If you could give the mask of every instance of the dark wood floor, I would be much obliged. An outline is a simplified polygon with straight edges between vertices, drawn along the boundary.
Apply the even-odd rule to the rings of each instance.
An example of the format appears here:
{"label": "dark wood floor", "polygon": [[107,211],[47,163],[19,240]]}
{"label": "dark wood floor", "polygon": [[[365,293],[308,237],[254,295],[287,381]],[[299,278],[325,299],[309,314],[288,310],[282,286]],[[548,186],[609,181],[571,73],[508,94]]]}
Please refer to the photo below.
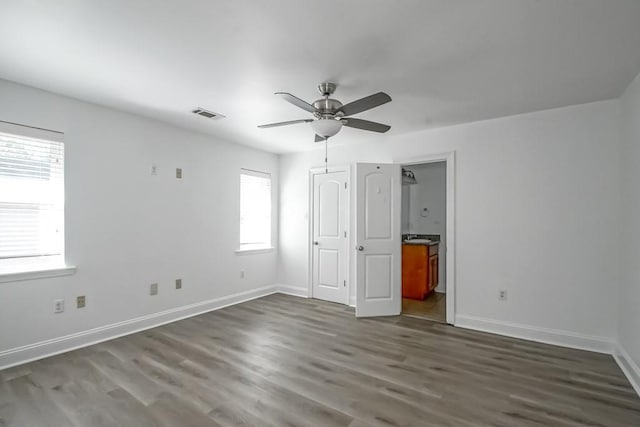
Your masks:
{"label": "dark wood floor", "polygon": [[562,348],[468,331],[405,316],[380,319],[355,319],[352,310],[340,305],[280,295],[274,295],[0,372],[0,426],[242,426],[492,426],[640,426],[640,400],[610,356]]}

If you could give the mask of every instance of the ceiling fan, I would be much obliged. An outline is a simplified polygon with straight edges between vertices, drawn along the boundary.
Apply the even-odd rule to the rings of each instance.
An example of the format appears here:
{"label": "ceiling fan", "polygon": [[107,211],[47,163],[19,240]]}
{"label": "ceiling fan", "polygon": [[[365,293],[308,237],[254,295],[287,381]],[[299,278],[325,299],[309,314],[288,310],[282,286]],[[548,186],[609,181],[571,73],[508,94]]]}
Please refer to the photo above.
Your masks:
{"label": "ceiling fan", "polygon": [[339,132],[343,126],[364,130],[382,133],[386,132],[392,127],[379,123],[350,117],[346,117],[380,106],[392,100],[388,94],[380,92],[343,105],[340,101],[328,97],[336,91],[336,83],[323,83],[317,86],[323,98],[317,100],[311,104],[289,93],[283,92],[274,93],[294,105],[313,114],[314,119],[303,119],[262,125],[258,128],[268,128],[303,123],[310,123],[316,134],[315,142],[325,141]]}

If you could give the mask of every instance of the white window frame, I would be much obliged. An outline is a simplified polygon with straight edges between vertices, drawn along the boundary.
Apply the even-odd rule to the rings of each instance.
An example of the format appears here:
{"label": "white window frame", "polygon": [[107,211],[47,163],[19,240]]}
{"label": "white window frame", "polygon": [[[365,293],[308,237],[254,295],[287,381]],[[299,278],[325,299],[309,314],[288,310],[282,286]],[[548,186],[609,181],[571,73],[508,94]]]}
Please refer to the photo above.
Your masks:
{"label": "white window frame", "polygon": [[[238,235],[239,248],[234,252],[239,255],[245,254],[266,253],[274,250],[273,243],[273,182],[271,174],[267,172],[258,171],[241,167],[239,176],[240,186],[239,190],[240,208]],[[242,243],[242,196],[243,198],[242,179],[242,175],[261,178],[269,180],[270,195],[269,196],[269,241],[262,243]]]}
{"label": "white window frame", "polygon": [[[59,227],[62,234],[62,243],[60,253],[52,256],[28,256],[3,259],[0,263],[0,283],[60,276],[73,274],[77,268],[73,266],[67,266],[65,262],[65,246],[64,213],[62,221]],[[0,121],[0,133],[14,135],[25,138],[31,138],[48,141],[63,143],[63,133],[4,121]],[[64,193],[62,203],[64,206]]]}

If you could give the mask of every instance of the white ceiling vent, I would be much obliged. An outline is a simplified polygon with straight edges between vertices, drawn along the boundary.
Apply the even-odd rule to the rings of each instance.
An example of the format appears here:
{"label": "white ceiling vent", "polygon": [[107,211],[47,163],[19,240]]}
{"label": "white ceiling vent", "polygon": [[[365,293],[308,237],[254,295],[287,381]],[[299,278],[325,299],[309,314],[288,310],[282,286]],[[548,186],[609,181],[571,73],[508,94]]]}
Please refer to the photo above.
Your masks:
{"label": "white ceiling vent", "polygon": [[225,117],[226,116],[201,108],[197,108],[192,111],[193,113],[204,117],[210,119],[220,119]]}

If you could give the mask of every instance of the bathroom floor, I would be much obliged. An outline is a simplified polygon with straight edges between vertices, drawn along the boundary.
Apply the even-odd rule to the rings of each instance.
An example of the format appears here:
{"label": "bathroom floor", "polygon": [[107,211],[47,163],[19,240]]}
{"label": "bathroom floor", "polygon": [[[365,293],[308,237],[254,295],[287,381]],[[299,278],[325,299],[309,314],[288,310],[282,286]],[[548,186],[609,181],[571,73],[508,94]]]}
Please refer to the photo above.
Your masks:
{"label": "bathroom floor", "polygon": [[418,300],[403,298],[402,305],[402,314],[414,317],[418,317],[444,323],[446,322],[446,294],[444,293],[433,292],[424,300]]}

